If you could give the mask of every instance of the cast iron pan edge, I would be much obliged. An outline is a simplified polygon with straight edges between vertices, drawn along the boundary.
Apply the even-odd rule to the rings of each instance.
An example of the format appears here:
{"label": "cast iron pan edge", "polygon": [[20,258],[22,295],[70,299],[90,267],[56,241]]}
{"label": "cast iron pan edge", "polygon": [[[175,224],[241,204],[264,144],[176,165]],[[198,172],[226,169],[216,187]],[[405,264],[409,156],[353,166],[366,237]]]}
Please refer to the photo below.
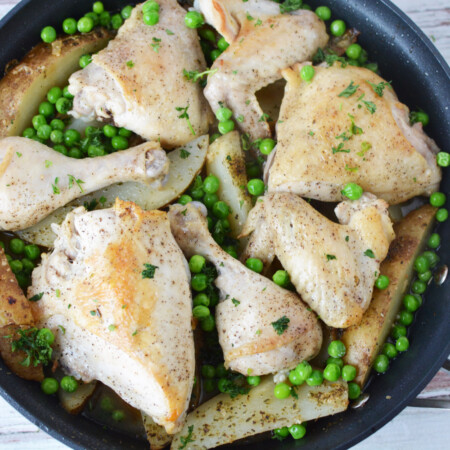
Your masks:
{"label": "cast iron pan edge", "polygon": [[[273,449],[287,449],[303,447],[310,449],[343,449],[352,446],[380,428],[402,410],[424,388],[441,366],[450,352],[450,293],[445,282],[444,287],[430,286],[424,305],[417,313],[415,323],[410,327],[411,345],[409,351],[399,357],[385,375],[376,377],[368,389],[371,397],[364,408],[343,413],[309,425],[306,437],[300,441],[268,441],[250,445],[244,448]],[[430,41],[413,22],[396,7],[386,0],[359,1],[355,0],[308,1],[314,8],[320,4],[331,6],[334,18],[342,18],[362,31],[361,44],[380,65],[380,70],[385,79],[394,80],[394,87],[400,99],[412,108],[421,107],[430,114],[431,122],[426,131],[437,141],[441,149],[449,151],[446,140],[450,133],[450,117],[447,109],[450,104],[450,70],[442,57]],[[24,381],[11,374],[0,360],[0,394],[14,407],[36,425],[68,446],[78,449],[137,449],[148,448],[143,441],[103,428],[80,416],[75,417],[68,414],[59,406],[55,398],[43,395],[38,384]],[[65,17],[79,17],[91,8],[92,0],[69,0],[51,1],[23,0],[0,23],[0,68],[14,58],[19,59],[37,43],[42,26],[60,24]],[[439,229],[443,244],[439,254],[444,262],[450,259],[450,229],[441,225]],[[109,11],[129,3],[119,0],[105,0],[105,4]],[[448,177],[443,182],[441,190],[448,194],[450,182]]]}

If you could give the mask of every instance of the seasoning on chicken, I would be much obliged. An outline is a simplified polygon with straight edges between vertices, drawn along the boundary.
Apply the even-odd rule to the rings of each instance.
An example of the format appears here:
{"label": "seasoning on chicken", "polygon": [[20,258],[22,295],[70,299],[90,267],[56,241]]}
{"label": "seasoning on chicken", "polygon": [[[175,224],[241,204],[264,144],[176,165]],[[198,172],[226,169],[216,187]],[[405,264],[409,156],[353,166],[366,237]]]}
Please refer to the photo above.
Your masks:
{"label": "seasoning on chicken", "polygon": [[29,295],[43,293],[42,299],[32,305],[34,315],[40,326],[49,327],[56,336],[55,355],[66,372],[86,382],[98,380],[110,387],[130,405],[145,412],[170,433],[175,433],[183,424],[194,380],[195,353],[191,323],[191,299],[187,263],[171,234],[167,214],[160,211],[145,212],[133,203],[117,200],[114,208],[88,212],[82,207],[71,212],[60,227],[54,226],[58,236],[53,253],[42,255],[42,264],[34,270]]}
{"label": "seasoning on chicken", "polygon": [[273,193],[260,198],[250,214],[242,232],[243,237],[252,234],[243,258],[254,257],[262,259],[266,264],[270,264],[276,256],[290,276],[291,281],[302,298],[320,317],[329,327],[342,328],[359,323],[371,300],[374,284],[379,272],[380,263],[385,259],[394,234],[386,203],[370,194],[365,194],[357,201],[345,201],[338,205],[335,212],[341,224],[334,223],[319,213],[308,203],[296,195],[287,193]]}
{"label": "seasoning on chicken", "polygon": [[184,21],[185,11],[176,0],[159,0],[159,22],[151,27],[143,22],[142,4],[135,7],[131,15],[120,29],[116,38],[112,40],[106,48],[92,57],[92,62],[87,67],[71,76],[69,82],[69,92],[75,96],[72,114],[76,117],[105,120],[112,118],[115,124],[133,131],[147,140],[159,140],[165,149],[183,145],[200,135],[207,133],[212,114],[198,84],[187,80],[183,74],[183,70],[202,72],[207,69],[196,31],[185,26]]}
{"label": "seasoning on chicken", "polygon": [[342,201],[341,189],[351,181],[393,205],[423,194],[429,195],[437,189],[441,178],[441,171],[436,163],[437,146],[423,131],[420,122],[410,127],[408,107],[399,102],[390,84],[368,69],[351,66],[343,68],[336,63],[331,67],[315,67],[315,74],[311,82],[302,81],[298,66],[282,72],[288,83],[280,114],[280,120],[277,125],[278,144],[272,165],[266,166],[269,192],[292,192],[302,196],[323,201]]}
{"label": "seasoning on chicken", "polygon": [[310,60],[319,47],[324,47],[328,40],[325,25],[313,11],[299,10],[284,14],[280,14],[280,5],[270,0],[250,0],[246,2],[239,0],[199,0],[197,4],[208,22],[222,34],[230,45],[213,64],[212,69],[218,71],[209,76],[205,94],[214,112],[219,109],[221,102],[233,111],[240,129],[249,134],[252,139],[271,137],[270,131],[266,116],[262,110],[255,95],[257,91],[281,78],[281,70],[299,62]]}
{"label": "seasoning on chicken", "polygon": [[206,219],[194,205],[190,204],[184,206],[178,205],[170,206],[169,218],[173,235],[187,257],[198,253],[214,264],[218,273],[215,283],[221,293],[221,300],[216,309],[216,319],[220,345],[224,353],[226,367],[244,374],[260,375],[277,372],[284,369],[295,367],[299,362],[313,358],[320,349],[322,341],[322,331],[315,314],[309,311],[297,295],[278,286],[270,280],[250,270],[219,247],[213,239],[208,230]]}
{"label": "seasoning on chicken", "polygon": [[168,174],[169,162],[165,153],[157,142],[148,142],[133,148],[97,158],[76,159],[65,156],[38,142],[23,137],[11,137],[0,140],[0,230],[20,230],[31,226],[43,219],[58,208],[81,196],[118,182],[134,181],[159,185]]}

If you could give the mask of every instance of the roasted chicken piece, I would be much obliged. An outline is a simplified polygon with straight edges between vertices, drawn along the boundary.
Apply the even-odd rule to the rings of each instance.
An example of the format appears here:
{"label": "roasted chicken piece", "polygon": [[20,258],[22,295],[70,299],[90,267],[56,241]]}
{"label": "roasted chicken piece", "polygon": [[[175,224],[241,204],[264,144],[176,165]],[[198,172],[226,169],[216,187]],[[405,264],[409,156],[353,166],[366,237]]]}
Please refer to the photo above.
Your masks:
{"label": "roasted chicken piece", "polygon": [[187,257],[198,253],[215,265],[218,273],[215,283],[221,293],[221,300],[216,309],[216,318],[219,341],[223,351],[226,367],[243,374],[261,375],[295,367],[299,362],[313,358],[320,349],[322,341],[322,331],[315,314],[309,311],[297,295],[276,285],[270,280],[250,270],[219,247],[213,239],[208,230],[206,219],[194,205],[190,204],[184,206],[178,205],[170,206],[169,218],[173,235]]}
{"label": "roasted chicken piece", "polygon": [[422,194],[430,194],[437,189],[441,178],[441,171],[436,163],[435,155],[438,151],[436,144],[423,131],[420,122],[410,127],[408,107],[399,102],[395,93],[388,83],[368,69],[351,66],[343,68],[337,62],[331,67],[315,67],[315,76],[311,82],[302,82],[298,67],[285,70],[283,74],[287,81],[286,93],[283,100],[277,129],[278,143],[272,164],[266,165],[269,192],[292,192],[302,196],[324,201],[339,201],[343,199],[341,191],[348,182],[355,182],[365,190],[372,193],[392,204],[396,204]]}
{"label": "roasted chicken piece", "polygon": [[109,42],[108,47],[92,57],[92,63],[82,70],[72,75],[69,81],[69,91],[75,96],[72,114],[76,117],[105,120],[112,118],[115,124],[133,131],[148,140],[160,140],[163,147],[168,148],[184,145],[198,135],[205,134],[212,119],[212,114],[198,84],[187,80],[183,74],[183,70],[202,72],[207,68],[196,31],[185,26],[184,22],[185,10],[174,0],[157,0],[160,6],[159,23],[150,27],[143,22],[142,4],[135,7],[131,15],[120,29],[116,38]]}
{"label": "roasted chicken piece", "polygon": [[199,0],[197,4],[208,22],[222,34],[230,45],[214,63],[212,69],[218,71],[209,76],[205,94],[214,112],[223,104],[232,109],[242,131],[248,133],[253,139],[270,137],[271,134],[267,119],[258,102],[255,93],[260,89],[281,78],[281,70],[299,62],[310,60],[318,48],[326,45],[328,37],[324,23],[312,11],[300,10],[284,14],[280,14],[280,5],[270,0],[250,0],[246,2],[239,0]]}
{"label": "roasted chicken piece", "polygon": [[135,181],[158,185],[165,179],[169,169],[169,162],[165,153],[157,142],[149,142],[133,148],[97,158],[75,159],[65,156],[38,142],[23,137],[11,137],[0,140],[0,230],[19,230],[32,226],[60,207],[81,196],[118,182]]}
{"label": "roasted chicken piece", "polygon": [[269,265],[276,256],[290,276],[291,281],[302,298],[320,317],[329,327],[342,328],[359,323],[371,300],[374,283],[379,273],[379,265],[386,257],[390,242],[395,238],[388,212],[388,204],[370,194],[365,194],[357,201],[345,201],[338,205],[335,212],[341,224],[334,223],[323,216],[304,200],[294,194],[284,193],[273,193],[260,198],[251,212],[242,232],[243,237],[252,234],[244,257],[257,257]]}
{"label": "roasted chicken piece", "polygon": [[54,227],[58,235],[53,253],[43,255],[41,265],[34,270],[29,295],[43,293],[42,299],[32,305],[34,315],[39,324],[55,332],[55,353],[64,370],[85,382],[98,380],[110,387],[125,401],[149,415],[170,433],[174,433],[182,426],[193,386],[195,360],[193,336],[191,325],[191,298],[187,264],[170,231],[170,225],[165,212],[157,211],[145,212],[133,203],[117,200],[114,208],[87,212],[81,207],[68,214],[62,225]]}

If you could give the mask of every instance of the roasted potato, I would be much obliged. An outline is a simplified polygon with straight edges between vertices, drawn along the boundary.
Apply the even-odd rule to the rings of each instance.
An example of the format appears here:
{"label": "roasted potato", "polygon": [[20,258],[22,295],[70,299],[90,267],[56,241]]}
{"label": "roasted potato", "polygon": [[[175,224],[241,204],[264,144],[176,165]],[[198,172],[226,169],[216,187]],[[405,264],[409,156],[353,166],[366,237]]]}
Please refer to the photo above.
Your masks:
{"label": "roasted potato", "polygon": [[172,440],[174,437],[166,433],[165,428],[155,423],[152,418],[145,413],[141,412],[142,416],[142,420],[150,447],[151,450],[161,450],[167,446]]}
{"label": "roasted potato", "polygon": [[394,226],[396,237],[391,244],[387,258],[380,266],[380,273],[389,277],[390,281],[389,287],[384,290],[375,289],[372,301],[360,324],[349,328],[344,331],[342,339],[347,348],[347,352],[344,358],[345,363],[355,366],[358,371],[355,381],[364,386],[375,358],[378,354],[390,331],[402,303],[403,296],[412,278],[414,261],[423,248],[434,222],[436,209],[429,205],[425,205],[409,214]]}
{"label": "roasted potato", "polygon": [[59,399],[64,409],[69,413],[75,415],[81,413],[89,399],[91,398],[94,392],[97,385],[97,381],[92,381],[94,382],[84,384],[80,384],[76,391],[71,393],[67,392],[62,389],[59,389],[58,392]]}
{"label": "roasted potato", "polygon": [[132,201],[147,210],[159,209],[178,198],[187,189],[204,165],[208,148],[208,136],[203,136],[193,141],[183,148],[171,151],[168,155],[170,162],[169,177],[165,185],[160,189],[149,186],[142,183],[131,182],[114,184],[103,189],[80,198],[66,206],[60,208],[39,223],[27,229],[17,232],[19,236],[29,242],[47,247],[52,247],[56,236],[51,229],[51,223],[61,224],[68,213],[76,207],[96,201],[103,197],[106,200],[102,203],[102,207],[112,207],[117,197],[125,201]]}
{"label": "roasted potato", "polygon": [[232,211],[229,219],[233,237],[238,237],[242,228],[252,207],[251,198],[246,190],[247,182],[246,169],[244,156],[241,146],[239,134],[236,130],[219,138],[211,145],[207,155],[207,162],[206,167],[208,175],[215,175],[220,181],[220,187],[217,193],[219,199],[226,202],[230,207]]}
{"label": "roasted potato", "polygon": [[[243,438],[275,429],[335,414],[345,410],[348,405],[348,398],[347,383],[341,381],[333,383],[326,382],[319,386],[312,387],[305,384],[297,387],[296,391],[298,398],[290,397],[282,400],[275,398],[273,393],[274,385],[272,377],[268,376],[263,379],[259,386],[255,387],[246,395],[242,395],[232,399],[228,394],[221,394],[206,402],[189,414],[182,430],[174,436],[171,449],[207,449],[230,443]],[[182,448],[183,442],[189,441],[188,435],[192,441]]]}
{"label": "roasted potato", "polygon": [[62,87],[67,84],[69,76],[79,68],[79,58],[84,54],[96,52],[105,47],[114,34],[104,29],[97,29],[91,33],[58,38],[51,44],[42,43],[33,48],[24,58],[21,62],[11,68],[0,82],[0,137],[21,135],[25,128],[29,127],[33,116],[37,113],[39,105],[44,99],[49,89],[55,86]]}

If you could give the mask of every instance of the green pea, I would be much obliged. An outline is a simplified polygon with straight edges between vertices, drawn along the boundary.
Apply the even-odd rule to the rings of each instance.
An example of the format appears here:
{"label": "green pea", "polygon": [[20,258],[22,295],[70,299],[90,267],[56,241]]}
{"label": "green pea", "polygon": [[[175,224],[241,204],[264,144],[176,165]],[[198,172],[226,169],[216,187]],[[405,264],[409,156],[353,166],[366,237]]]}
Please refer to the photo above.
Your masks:
{"label": "green pea", "polygon": [[156,11],[148,11],[143,14],[143,20],[146,25],[153,26],[159,23],[159,13]]}
{"label": "green pea", "polygon": [[333,357],[335,358],[339,358],[343,357],[346,353],[346,348],[343,342],[339,340],[335,340],[330,343],[328,347],[328,354]]}
{"label": "green pea", "polygon": [[205,390],[205,391],[209,393],[214,391],[216,388],[216,383],[215,379],[205,379],[203,382],[203,386]]}
{"label": "green pea", "polygon": [[437,164],[441,167],[448,167],[450,164],[450,154],[446,152],[439,152],[436,157]]}
{"label": "green pea", "polygon": [[255,387],[259,385],[261,381],[261,380],[260,376],[248,376],[247,379],[247,383],[251,386],[255,386]]}
{"label": "green pea", "polygon": [[382,350],[382,353],[388,357],[390,359],[392,359],[396,357],[398,353],[398,352],[395,347],[396,346],[391,343],[385,343]]}
{"label": "green pea", "polygon": [[246,266],[251,270],[257,273],[261,273],[263,269],[263,263],[260,259],[256,258],[248,258],[245,263]]}
{"label": "green pea", "polygon": [[73,376],[65,376],[61,379],[60,384],[61,388],[65,391],[71,393],[75,392],[78,388],[79,384]]}
{"label": "green pea", "polygon": [[33,128],[26,128],[23,133],[23,137],[30,138],[36,136],[36,130]]}
{"label": "green pea", "polygon": [[210,300],[208,296],[204,293],[198,293],[193,299],[193,305],[196,306],[204,306],[209,307],[210,305]]}
{"label": "green pea", "polygon": [[302,10],[307,10],[312,11],[312,7],[311,6],[307,4],[303,4],[301,7]]}
{"label": "green pea", "polygon": [[50,123],[51,128],[54,130],[64,131],[65,125],[63,121],[59,119],[53,119]]}
{"label": "green pea", "polygon": [[310,386],[318,386],[322,384],[324,379],[323,373],[321,371],[317,370],[313,370],[310,376],[306,379],[306,383]]}
{"label": "green pea", "polygon": [[67,18],[63,21],[62,26],[63,32],[69,35],[72,35],[76,33],[77,29],[77,21],[73,18]]}
{"label": "green pea", "polygon": [[223,135],[224,135],[234,130],[235,126],[235,124],[232,119],[221,122],[219,122],[218,127],[219,132]]}
{"label": "green pea", "polygon": [[428,241],[428,246],[433,249],[439,248],[441,239],[440,240],[440,235],[436,233],[433,233],[430,237]]}
{"label": "green pea", "polygon": [[358,184],[354,183],[349,183],[347,184],[346,184],[341,192],[341,194],[351,200],[357,200],[361,197],[363,193],[363,189]]}
{"label": "green pea", "polygon": [[218,109],[215,114],[218,121],[220,122],[224,122],[230,119],[232,119],[231,118],[233,114],[231,110],[229,108],[225,107],[222,107]]}
{"label": "green pea", "polygon": [[203,319],[209,316],[210,315],[210,311],[208,307],[201,305],[197,306],[196,305],[193,309],[193,316],[198,319]]}
{"label": "green pea", "polygon": [[47,43],[51,43],[55,41],[57,36],[56,30],[52,27],[51,26],[47,26],[42,29],[41,34],[41,38],[43,42]]}
{"label": "green pea", "polygon": [[390,281],[388,277],[384,275],[380,275],[377,279],[375,283],[375,287],[378,289],[383,290],[388,288]]}
{"label": "green pea", "polygon": [[211,315],[209,315],[209,316],[201,320],[200,325],[202,330],[206,332],[210,332],[214,330],[215,328],[215,320],[213,316]]}
{"label": "green pea", "polygon": [[228,245],[223,247],[223,250],[234,258],[237,259],[238,255],[237,254],[236,248],[231,245]]}
{"label": "green pea", "polygon": [[114,403],[110,396],[103,396],[101,399],[100,404],[100,408],[105,411],[107,412],[111,412],[114,408]]}
{"label": "green pea", "polygon": [[79,66],[82,68],[84,68],[88,66],[92,61],[92,55],[88,54],[85,54],[81,56],[79,60]]}
{"label": "green pea", "polygon": [[436,214],[436,220],[439,222],[445,222],[448,218],[448,210],[444,208],[442,208],[438,210]]}
{"label": "green pea", "polygon": [[416,296],[415,296],[408,294],[403,297],[403,304],[406,310],[411,312],[415,312],[421,305],[421,303]]}
{"label": "green pea", "polygon": [[411,325],[413,321],[414,317],[413,313],[409,311],[405,310],[404,310],[400,312],[399,317],[399,321],[402,325],[407,326]]}
{"label": "green pea", "polygon": [[289,397],[291,391],[291,387],[285,383],[279,383],[275,385],[274,390],[274,396],[278,399],[284,399],[288,397]]}
{"label": "green pea", "polygon": [[117,422],[121,422],[125,417],[125,413],[121,410],[116,410],[112,412],[112,416],[111,416],[113,420]]}
{"label": "green pea", "polygon": [[53,149],[59,153],[64,154],[62,155],[66,156],[68,155],[68,151],[66,147],[63,145],[58,144],[53,147]]}
{"label": "green pea", "polygon": [[62,89],[58,87],[54,86],[56,87],[51,88],[47,94],[47,99],[51,104],[55,104],[58,99],[62,96]]}
{"label": "green pea", "polygon": [[398,338],[395,345],[397,350],[400,352],[403,352],[408,350],[409,346],[409,341],[407,337],[403,336],[402,336]]}
{"label": "green pea", "polygon": [[220,137],[221,137],[221,134],[219,133],[213,133],[215,134],[211,135],[209,142],[211,144]]}
{"label": "green pea", "polygon": [[273,274],[272,278],[274,283],[282,287],[286,287],[289,285],[290,279],[289,274],[284,270],[278,270]]}
{"label": "green pea", "polygon": [[50,140],[54,143],[59,144],[63,142],[64,140],[64,134],[62,131],[58,130],[52,130],[50,136]]}
{"label": "green pea", "polygon": [[360,57],[358,59],[358,63],[361,65],[365,64],[368,60],[368,54],[366,50],[362,49]]}
{"label": "green pea", "polygon": [[215,49],[210,52],[210,60],[214,62],[221,54],[222,53],[221,50],[217,49]]}
{"label": "green pea", "polygon": [[342,369],[342,376],[343,380],[349,382],[354,380],[356,376],[357,372],[355,367],[351,365],[345,365]]}
{"label": "green pea", "polygon": [[112,147],[116,150],[124,150],[128,148],[129,146],[129,144],[128,139],[122,136],[116,136],[111,139],[111,143]]}
{"label": "green pea", "polygon": [[329,357],[326,362],[328,364],[336,364],[341,370],[344,366],[344,363],[342,359],[340,358]]}
{"label": "green pea", "polygon": [[102,14],[100,13],[104,12],[104,6],[102,2],[100,1],[96,1],[95,3],[94,1],[92,8],[93,12],[97,14]]}
{"label": "green pea", "polygon": [[[122,26],[123,22],[122,16],[119,14],[114,14],[111,18],[111,24],[112,28],[116,30],[120,28]],[[146,17],[144,14],[144,23],[148,24],[146,21]],[[159,20],[159,14],[157,19],[156,24]],[[147,16],[147,20],[149,20],[148,18]]]}
{"label": "green pea", "polygon": [[205,178],[205,179],[203,183],[203,188],[205,192],[206,193],[210,194],[214,194],[218,191],[220,186],[220,182],[218,178],[214,175],[210,175]]}
{"label": "green pea", "polygon": [[284,439],[290,434],[289,431],[288,427],[284,427],[282,428],[278,428],[273,430],[274,436],[275,436],[281,439]]}
{"label": "green pea", "polygon": [[293,438],[293,439],[298,440],[296,439],[301,439],[305,436],[306,432],[306,429],[304,425],[300,424],[294,424],[288,428],[289,432]]}
{"label": "green pea", "polygon": [[410,115],[411,123],[416,123],[420,122],[424,126],[428,125],[429,121],[429,117],[428,114],[423,111],[412,111]]}
{"label": "green pea", "polygon": [[35,116],[32,119],[32,124],[35,130],[36,130],[42,125],[47,124],[47,121],[44,115],[40,114]]}
{"label": "green pea", "polygon": [[331,10],[329,7],[325,6],[319,6],[315,11],[316,15],[321,19],[325,21],[329,20],[331,17]]}
{"label": "green pea", "polygon": [[33,262],[26,258],[23,258],[21,261],[23,267],[23,271],[27,274],[32,274],[30,273],[34,270],[35,266]]}
{"label": "green pea", "polygon": [[385,373],[387,370],[389,366],[389,360],[387,356],[383,354],[380,354],[375,358],[373,366],[374,370],[379,373]]}
{"label": "green pea", "polygon": [[15,274],[17,274],[23,270],[23,265],[21,261],[17,260],[12,260],[9,264],[12,272]]}
{"label": "green pea", "polygon": [[206,193],[203,198],[203,202],[208,209],[211,209],[215,203],[219,201],[219,199],[217,195],[216,194],[212,194]]}
{"label": "green pea", "polygon": [[349,399],[353,400],[358,399],[361,393],[361,390],[358,384],[353,382],[349,382],[351,383],[348,383],[348,393]]}
{"label": "green pea", "polygon": [[184,194],[186,195],[183,195],[179,198],[178,203],[182,205],[185,205],[191,202],[192,202],[193,198],[188,195]]}
{"label": "green pea", "polygon": [[215,376],[215,367],[211,365],[203,365],[201,370],[203,378],[214,378]]}
{"label": "green pea", "polygon": [[131,15],[133,8],[131,5],[126,5],[121,11],[121,15],[124,20],[128,19]]}
{"label": "green pea", "polygon": [[222,201],[219,201],[213,205],[212,211],[214,215],[215,216],[220,219],[224,219],[227,218],[230,213],[231,212],[229,207],[226,203]]}
{"label": "green pea", "polygon": [[298,373],[302,380],[306,381],[307,378],[311,375],[313,370],[311,366],[307,361],[303,361],[302,363],[298,364],[295,370]]}
{"label": "green pea", "polygon": [[343,35],[345,32],[347,27],[346,26],[345,22],[342,20],[336,20],[331,23],[330,28],[331,34],[338,37]]}
{"label": "green pea", "polygon": [[59,386],[58,381],[54,378],[44,378],[44,379],[41,383],[41,389],[45,394],[50,395],[55,394],[58,390]]}
{"label": "green pea", "polygon": [[106,154],[106,153],[103,147],[94,145],[90,145],[87,152],[89,157],[92,157],[90,158],[105,156]]}
{"label": "green pea", "polygon": [[22,240],[17,238],[13,238],[10,242],[10,249],[12,253],[17,254],[23,254],[25,250],[25,244]]}
{"label": "green pea", "polygon": [[120,128],[118,132],[119,136],[125,137],[127,138],[131,137],[132,133],[133,132],[127,129],[122,127],[123,128]]}
{"label": "green pea", "polygon": [[428,271],[430,267],[430,263],[428,259],[423,255],[419,255],[414,262],[414,268],[418,273],[422,273]]}
{"label": "green pea", "polygon": [[334,364],[328,364],[325,368],[323,372],[323,376],[326,380],[331,381],[333,382],[338,380],[341,374],[341,370],[338,365]]}
{"label": "green pea", "polygon": [[111,16],[109,12],[105,11],[99,14],[99,21],[100,25],[104,27],[108,27],[110,25],[111,21]]}
{"label": "green pea", "polygon": [[68,99],[70,100],[74,98],[74,97],[69,91],[69,87],[67,86],[66,85],[63,89],[63,96]]}
{"label": "green pea", "polygon": [[191,285],[194,290],[198,292],[204,291],[206,288],[208,284],[208,279],[206,275],[201,273],[194,275],[191,280]]}
{"label": "green pea", "polygon": [[221,363],[216,366],[216,376],[217,378],[221,378],[226,377],[227,373],[228,373],[226,368],[225,367],[223,363]]}
{"label": "green pea", "polygon": [[302,79],[303,80],[307,82],[311,81],[313,78],[315,74],[315,70],[313,66],[311,65],[304,65],[300,71],[300,75]]}
{"label": "green pea", "polygon": [[112,138],[116,136],[118,132],[117,128],[115,126],[111,125],[107,124],[109,125],[105,125],[102,130],[104,135],[109,138]]}
{"label": "green pea", "polygon": [[356,43],[352,44],[346,49],[346,54],[350,59],[354,60],[358,60],[361,55],[362,51],[362,47],[358,44]]}
{"label": "green pea", "polygon": [[431,194],[430,199],[430,204],[435,207],[439,207],[443,206],[446,202],[446,196],[444,193],[438,192],[434,192],[436,193]]}
{"label": "green pea", "polygon": [[92,18],[91,17],[87,17],[85,16],[78,20],[77,24],[77,28],[80,33],[86,33],[91,32],[94,26],[94,22]]}
{"label": "green pea", "polygon": [[154,11],[159,12],[160,8],[160,5],[154,0],[150,0],[146,2],[145,2],[142,7],[143,12],[145,12]]}
{"label": "green pea", "polygon": [[45,140],[49,139],[51,134],[52,130],[50,125],[42,125],[38,128],[37,133],[37,137],[38,137],[43,140]]}
{"label": "green pea", "polygon": [[291,370],[289,373],[289,377],[288,377],[291,384],[296,385],[294,386],[300,385],[305,381],[299,374],[296,370]]}
{"label": "green pea", "polygon": [[72,101],[64,97],[57,100],[56,105],[56,110],[61,114],[67,114],[72,107]]}
{"label": "green pea", "polygon": [[201,28],[198,32],[201,38],[209,41],[213,43],[217,42],[216,41],[216,36],[214,32],[211,29],[207,28]]}
{"label": "green pea", "polygon": [[229,44],[224,37],[222,37],[218,40],[217,45],[218,49],[222,52],[226,50],[229,46]]}
{"label": "green pea", "polygon": [[431,268],[434,268],[438,263],[440,259],[438,255],[433,251],[426,251],[424,252],[423,252],[422,256],[426,257],[428,260]]}
{"label": "green pea", "polygon": [[189,267],[191,272],[196,273],[200,273],[205,266],[206,264],[206,260],[203,256],[199,255],[194,255],[190,258],[189,263]]}
{"label": "green pea", "polygon": [[247,185],[247,189],[250,194],[254,196],[259,196],[263,195],[265,190],[265,186],[264,182],[260,179],[253,179],[249,181]]}
{"label": "green pea", "polygon": [[82,157],[82,153],[80,149],[75,147],[74,147],[69,150],[68,155],[69,157],[77,159],[81,159]]}
{"label": "green pea", "polygon": [[421,273],[418,274],[418,276],[419,280],[424,282],[427,283],[432,277],[432,273],[429,269],[428,271]]}
{"label": "green pea", "polygon": [[49,102],[42,102],[39,106],[39,114],[42,115],[47,118],[53,116],[55,112],[55,108],[54,105]]}
{"label": "green pea", "polygon": [[419,280],[415,280],[417,281],[414,281],[411,287],[412,292],[416,294],[421,294],[425,292],[427,286],[425,282]]}
{"label": "green pea", "polygon": [[397,339],[402,336],[406,336],[407,332],[406,328],[404,325],[396,324],[392,327],[391,335],[393,339]]}
{"label": "green pea", "polygon": [[73,129],[69,129],[65,132],[64,137],[64,143],[68,146],[73,146],[75,143],[80,141],[81,137],[80,133],[77,130]]}
{"label": "green pea", "polygon": [[269,155],[273,150],[276,144],[274,140],[269,138],[265,138],[267,139],[264,139],[260,142],[259,147],[260,152],[265,155]]}
{"label": "green pea", "polygon": [[185,25],[189,28],[198,28],[205,24],[204,18],[202,14],[196,11],[189,11],[185,16]]}

